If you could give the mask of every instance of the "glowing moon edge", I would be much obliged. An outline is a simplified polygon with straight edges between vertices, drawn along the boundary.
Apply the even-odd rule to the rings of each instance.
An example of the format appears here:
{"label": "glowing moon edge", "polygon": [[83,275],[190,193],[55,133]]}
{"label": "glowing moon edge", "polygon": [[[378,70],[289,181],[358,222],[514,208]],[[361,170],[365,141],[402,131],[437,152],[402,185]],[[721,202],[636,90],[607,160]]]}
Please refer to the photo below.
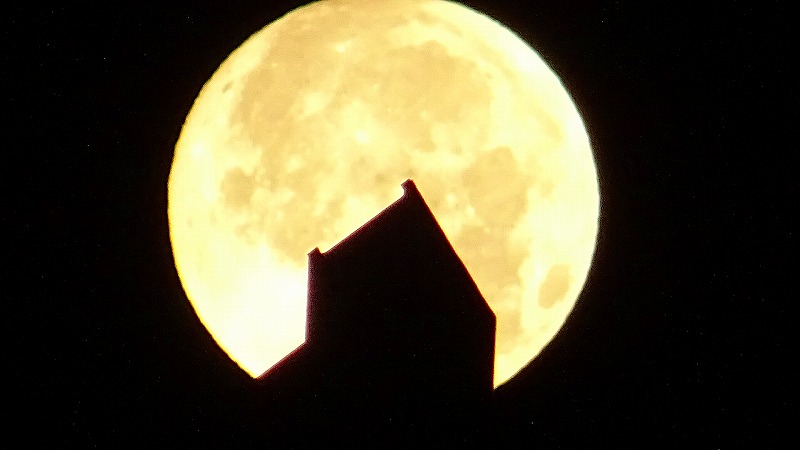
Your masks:
{"label": "glowing moon edge", "polygon": [[[247,372],[256,377],[302,342],[305,323],[305,254],[316,246],[325,251],[400,196],[400,182],[409,177],[414,180],[498,318],[495,386],[507,381],[540,352],[558,331],[578,299],[593,257],[599,220],[599,193],[596,169],[586,130],[575,106],[557,76],[527,43],[496,21],[462,5],[439,0],[374,2],[368,9],[363,1],[319,1],[296,9],[253,35],[227,58],[202,89],[188,115],[176,147],[168,185],[168,210],[172,247],[179,276],[192,306],[219,345]],[[294,220],[316,214],[320,231],[292,234],[278,222]],[[295,237],[295,242],[281,242],[278,231]],[[288,176],[303,177],[303,183],[293,183]]]}

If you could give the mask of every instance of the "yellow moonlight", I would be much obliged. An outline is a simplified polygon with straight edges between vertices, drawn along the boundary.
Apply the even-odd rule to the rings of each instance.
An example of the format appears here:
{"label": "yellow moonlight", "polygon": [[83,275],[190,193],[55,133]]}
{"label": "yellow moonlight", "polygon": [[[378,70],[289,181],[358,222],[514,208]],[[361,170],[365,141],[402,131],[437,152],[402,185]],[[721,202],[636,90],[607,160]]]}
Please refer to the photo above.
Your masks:
{"label": "yellow moonlight", "polygon": [[502,384],[520,370],[552,339],[573,307],[586,278],[595,247],[599,208],[597,174],[585,128],[575,106],[556,75],[526,43],[498,22],[462,5],[439,0],[333,0],[313,3],[293,11],[253,35],[224,61],[196,98],[177,143],[168,189],[170,231],[175,261],[182,284],[197,313],[222,348],[248,373],[257,377],[304,341],[308,252],[317,246],[324,252],[402,195],[401,182],[413,179],[497,317],[495,385]]}

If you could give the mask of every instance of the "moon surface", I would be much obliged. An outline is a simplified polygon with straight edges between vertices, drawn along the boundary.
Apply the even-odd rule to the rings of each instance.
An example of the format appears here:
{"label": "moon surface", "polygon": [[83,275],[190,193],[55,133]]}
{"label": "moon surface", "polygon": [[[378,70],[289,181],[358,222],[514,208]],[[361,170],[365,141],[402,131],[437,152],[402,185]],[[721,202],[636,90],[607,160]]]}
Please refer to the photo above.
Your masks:
{"label": "moon surface", "polygon": [[584,124],[558,77],[524,41],[496,21],[460,4],[438,0],[320,1],[298,8],[254,34],[228,57],[201,90],[185,122],[176,148],[168,185],[169,226],[176,266],[185,291],[200,319],[231,358],[253,377],[261,374],[304,341],[307,286],[307,253],[316,247],[325,252],[402,195],[401,182],[412,178],[497,317],[495,387],[509,379],[530,361],[553,338],[572,309],[586,279],[596,243],[599,208],[597,173]]}

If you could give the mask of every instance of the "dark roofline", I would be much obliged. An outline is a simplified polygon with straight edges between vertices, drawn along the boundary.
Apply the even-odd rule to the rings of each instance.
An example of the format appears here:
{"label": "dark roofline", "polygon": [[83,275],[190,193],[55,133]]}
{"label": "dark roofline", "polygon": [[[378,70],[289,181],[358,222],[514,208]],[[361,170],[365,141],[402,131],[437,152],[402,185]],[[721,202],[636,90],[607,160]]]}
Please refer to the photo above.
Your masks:
{"label": "dark roofline", "polygon": [[[422,204],[435,222],[435,217],[421,195],[413,180],[408,179],[401,184],[404,191],[403,196],[393,202],[371,219],[360,226],[324,253],[320,251],[318,247],[313,249],[308,255],[310,259],[315,259],[323,255],[335,254],[337,250],[345,246],[353,240],[354,236],[359,236],[364,229],[374,226],[375,222],[379,221],[400,204],[415,201]],[[444,234],[440,226],[439,230]]]}
{"label": "dark roofline", "polygon": [[451,243],[435,216],[425,201],[413,180],[408,179],[401,184],[404,190],[404,194],[367,222],[361,226],[324,253],[317,248],[308,253],[310,267],[323,264],[326,255],[335,255],[361,236],[366,229],[373,227],[379,222],[384,219],[396,209],[415,201],[426,212],[436,230],[440,233],[442,240],[454,257],[471,285],[480,296],[483,309],[495,318],[494,313],[471,274]]}

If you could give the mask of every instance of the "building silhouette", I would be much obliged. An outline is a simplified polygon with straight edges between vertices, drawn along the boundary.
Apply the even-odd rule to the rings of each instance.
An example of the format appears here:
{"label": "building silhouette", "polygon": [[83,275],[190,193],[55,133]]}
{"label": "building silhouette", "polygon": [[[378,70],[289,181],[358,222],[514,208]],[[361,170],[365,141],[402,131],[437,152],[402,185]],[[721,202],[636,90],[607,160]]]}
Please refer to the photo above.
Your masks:
{"label": "building silhouette", "polygon": [[305,343],[256,380],[260,416],[270,437],[292,443],[323,443],[336,441],[354,444],[405,443],[435,441],[458,444],[471,442],[481,436],[493,390],[495,317],[412,181],[403,182],[404,195],[351,235],[323,254],[317,248],[309,254],[308,312]]}

